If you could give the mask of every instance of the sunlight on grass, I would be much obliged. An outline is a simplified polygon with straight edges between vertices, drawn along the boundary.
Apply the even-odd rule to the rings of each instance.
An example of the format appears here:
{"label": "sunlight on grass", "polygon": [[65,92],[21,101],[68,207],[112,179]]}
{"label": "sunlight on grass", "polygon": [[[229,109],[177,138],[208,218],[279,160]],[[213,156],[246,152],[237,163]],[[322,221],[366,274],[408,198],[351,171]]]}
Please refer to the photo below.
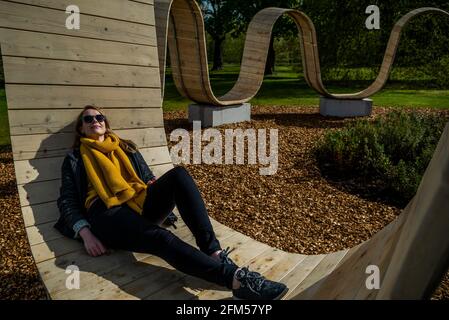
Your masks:
{"label": "sunlight on grass", "polygon": [[[265,77],[261,88],[254,98],[250,100],[250,104],[272,106],[276,105],[295,106],[319,105],[319,94],[309,87],[301,74],[293,71],[291,66],[276,66],[274,74]],[[438,90],[434,89],[422,90],[415,90],[403,89],[403,87],[420,85],[426,82],[426,79],[419,79],[403,81],[396,80],[389,82],[383,90],[371,97],[375,106],[406,107],[422,107],[449,108],[449,90]],[[223,70],[210,72],[211,85],[215,95],[219,97],[229,91],[234,85],[238,78],[239,65],[225,65]],[[350,70],[349,75],[367,74],[364,81],[347,81],[333,82],[325,81],[324,84],[330,93],[346,93],[357,92],[364,89],[372,82],[367,70],[360,68],[360,70]],[[164,111],[168,111],[187,108],[191,101],[179,95],[172,80],[169,68],[166,76],[167,85],[163,105]],[[396,78],[406,71],[399,68],[391,74]]]}

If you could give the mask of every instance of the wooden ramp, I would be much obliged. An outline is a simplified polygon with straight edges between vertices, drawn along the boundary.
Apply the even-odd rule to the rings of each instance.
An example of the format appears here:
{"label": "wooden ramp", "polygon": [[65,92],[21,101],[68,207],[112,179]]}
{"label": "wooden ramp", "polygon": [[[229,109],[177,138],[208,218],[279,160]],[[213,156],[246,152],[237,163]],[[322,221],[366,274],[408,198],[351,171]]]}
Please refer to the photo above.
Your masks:
{"label": "wooden ramp", "polygon": [[[59,214],[55,202],[59,194],[61,161],[73,142],[73,118],[87,103],[104,106],[115,130],[121,136],[135,141],[152,170],[159,176],[173,167],[169,156],[163,123],[161,103],[161,87],[153,1],[149,0],[130,1],[126,0],[76,1],[81,10],[81,29],[72,31],[65,27],[66,7],[70,2],[54,0],[17,0],[13,2],[0,0],[0,40],[4,67],[11,136],[17,184],[23,216],[33,256],[50,298],[57,299],[222,299],[230,297],[229,291],[176,271],[159,258],[150,255],[119,252],[97,258],[88,256],[80,242],[65,238],[52,227]],[[327,299],[422,298],[430,295],[447,268],[449,248],[449,213],[449,124],[445,130],[416,195],[401,216],[369,240],[351,249],[324,255],[308,256],[288,253],[272,248],[213,221],[221,245],[237,248],[230,256],[240,265],[247,265],[271,278],[286,283],[290,289],[286,299],[316,298]],[[81,289],[67,290],[65,268],[75,264],[81,270]],[[369,290],[366,286],[366,268],[372,264],[380,268],[381,290]],[[194,239],[182,221],[175,233],[192,244]]]}
{"label": "wooden ramp", "polygon": [[361,99],[369,97],[383,88],[388,78],[399,43],[402,30],[409,21],[416,16],[429,13],[442,14],[449,17],[449,13],[440,9],[428,7],[421,8],[411,11],[399,19],[392,29],[385,53],[377,78],[369,87],[359,92],[344,94],[331,94],[322,83],[317,38],[313,21],[304,13],[297,10],[271,7],[262,10],[254,16],[247,30],[240,72],[238,80],[229,92],[220,97],[216,97],[212,91],[209,76],[204,23],[200,8],[195,1],[187,0],[155,0],[156,8],[156,21],[161,71],[162,87],[164,84],[166,49],[168,43],[173,77],[177,89],[184,96],[199,103],[220,106],[239,104],[246,102],[255,96],[262,84],[272,29],[275,23],[282,15],[286,15],[293,19],[298,30],[304,74],[306,80],[310,87],[323,96],[336,99]]}

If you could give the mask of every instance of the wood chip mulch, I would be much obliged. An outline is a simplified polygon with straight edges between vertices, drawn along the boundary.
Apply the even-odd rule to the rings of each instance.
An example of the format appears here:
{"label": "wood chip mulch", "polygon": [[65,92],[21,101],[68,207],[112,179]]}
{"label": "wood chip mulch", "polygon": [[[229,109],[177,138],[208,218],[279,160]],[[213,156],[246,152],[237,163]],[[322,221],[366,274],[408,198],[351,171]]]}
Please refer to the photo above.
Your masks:
{"label": "wood chip mulch", "polygon": [[25,229],[20,206],[15,179],[15,175],[12,154],[10,147],[2,147],[0,150],[0,299],[46,299],[45,289],[41,281],[32,256]]}
{"label": "wood chip mulch", "polygon": [[[252,121],[217,127],[221,131],[228,129],[268,129],[278,129],[278,169],[275,175],[264,176],[259,174],[259,164],[249,165],[237,165],[216,164],[212,165],[184,164],[197,182],[210,215],[219,222],[269,245],[291,252],[306,254],[326,253],[351,247],[368,239],[394,219],[400,212],[400,208],[379,201],[365,199],[350,192],[337,183],[329,182],[321,176],[310,150],[326,129],[339,129],[352,119],[325,118],[319,115],[317,107],[264,107],[252,106]],[[25,231],[18,198],[11,151],[9,147],[0,149],[0,299],[45,299],[46,295],[31,254]],[[170,132],[178,127],[192,131],[192,125],[187,122],[185,111],[165,112],[164,119],[169,147],[177,143],[168,141]],[[446,276],[432,299],[449,299],[449,275]],[[374,108],[373,118],[392,109]],[[431,110],[427,112],[441,112]]]}

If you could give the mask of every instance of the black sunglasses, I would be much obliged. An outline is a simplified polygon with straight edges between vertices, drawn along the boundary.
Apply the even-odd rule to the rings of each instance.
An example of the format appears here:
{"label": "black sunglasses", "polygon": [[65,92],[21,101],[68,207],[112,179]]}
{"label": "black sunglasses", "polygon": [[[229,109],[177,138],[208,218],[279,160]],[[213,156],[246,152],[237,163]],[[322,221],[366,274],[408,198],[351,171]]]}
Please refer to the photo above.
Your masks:
{"label": "black sunglasses", "polygon": [[83,121],[86,123],[92,123],[94,119],[94,117],[97,121],[98,122],[104,122],[106,118],[105,117],[105,116],[101,114],[98,114],[94,116],[90,115],[87,115],[83,116]]}

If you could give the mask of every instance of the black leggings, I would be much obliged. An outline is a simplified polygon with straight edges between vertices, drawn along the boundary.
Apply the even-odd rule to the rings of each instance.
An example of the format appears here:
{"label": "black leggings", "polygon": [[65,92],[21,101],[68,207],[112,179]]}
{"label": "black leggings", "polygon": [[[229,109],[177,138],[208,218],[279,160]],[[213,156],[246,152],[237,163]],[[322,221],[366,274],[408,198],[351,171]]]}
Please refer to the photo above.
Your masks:
{"label": "black leggings", "polygon": [[[136,252],[153,254],[163,259],[175,268],[187,274],[192,275],[231,289],[233,277],[236,268],[226,264],[222,264],[209,256],[214,252],[221,249],[219,242],[216,238],[203,200],[195,182],[185,168],[178,166],[168,171],[148,187],[142,216],[125,205],[118,206],[108,209],[99,198],[94,202],[88,212],[87,219],[91,225],[91,230],[107,247]],[[159,226],[174,208],[176,205],[184,221],[193,234],[200,250],[183,241],[168,230]]]}

